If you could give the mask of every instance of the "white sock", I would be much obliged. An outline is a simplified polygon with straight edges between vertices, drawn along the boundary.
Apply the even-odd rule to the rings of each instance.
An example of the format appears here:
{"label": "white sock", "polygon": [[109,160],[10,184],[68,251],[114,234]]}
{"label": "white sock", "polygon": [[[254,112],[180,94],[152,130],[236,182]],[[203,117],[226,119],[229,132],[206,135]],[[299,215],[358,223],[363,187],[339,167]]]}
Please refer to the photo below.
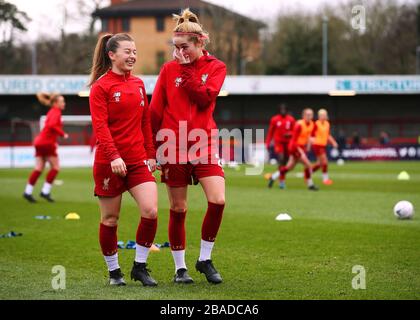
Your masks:
{"label": "white sock", "polygon": [[204,241],[206,240],[201,240],[201,245],[199,261],[203,261],[210,260],[211,258],[211,254],[214,244],[214,242]]}
{"label": "white sock", "polygon": [[277,171],[273,173],[271,177],[272,180],[277,180],[279,177],[280,173],[281,172]]}
{"label": "white sock", "polygon": [[171,250],[175,265],[175,272],[180,269],[183,268],[188,269],[186,268],[185,257],[185,250]]}
{"label": "white sock", "polygon": [[136,243],[136,250],[135,261],[139,263],[146,263],[150,250],[150,248],[142,246]]}
{"label": "white sock", "polygon": [[329,178],[328,173],[324,173],[322,174],[323,178],[323,181],[329,180]]}
{"label": "white sock", "polygon": [[118,261],[118,253],[115,254],[111,256],[104,256],[105,261],[107,265],[109,271],[112,271],[120,268]]}
{"label": "white sock", "polygon": [[28,183],[25,188],[25,194],[31,195],[33,192],[33,190],[34,186]]}
{"label": "white sock", "polygon": [[50,194],[52,186],[50,183],[46,182],[44,182],[44,184],[42,188],[42,193],[45,194]]}
{"label": "white sock", "polygon": [[310,187],[314,185],[312,178],[308,178],[310,179],[307,179],[307,186]]}

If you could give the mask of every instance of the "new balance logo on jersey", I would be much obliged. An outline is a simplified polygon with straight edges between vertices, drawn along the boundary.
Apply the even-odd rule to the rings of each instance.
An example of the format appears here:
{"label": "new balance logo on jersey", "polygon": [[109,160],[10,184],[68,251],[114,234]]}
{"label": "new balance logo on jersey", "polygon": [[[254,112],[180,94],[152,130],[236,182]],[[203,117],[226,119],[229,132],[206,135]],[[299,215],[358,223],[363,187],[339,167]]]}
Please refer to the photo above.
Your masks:
{"label": "new balance logo on jersey", "polygon": [[116,102],[120,102],[121,92],[115,92],[113,95],[114,101]]}
{"label": "new balance logo on jersey", "polygon": [[282,123],[281,121],[277,121],[277,127],[279,127],[283,124]]}
{"label": "new balance logo on jersey", "polygon": [[175,86],[178,87],[179,87],[182,82],[182,78],[181,77],[177,77],[175,80]]}
{"label": "new balance logo on jersey", "polygon": [[103,181],[103,190],[108,190],[109,188],[109,184],[110,178],[105,178]]}
{"label": "new balance logo on jersey", "polygon": [[208,74],[203,74],[201,78],[203,86],[205,84],[208,78]]}

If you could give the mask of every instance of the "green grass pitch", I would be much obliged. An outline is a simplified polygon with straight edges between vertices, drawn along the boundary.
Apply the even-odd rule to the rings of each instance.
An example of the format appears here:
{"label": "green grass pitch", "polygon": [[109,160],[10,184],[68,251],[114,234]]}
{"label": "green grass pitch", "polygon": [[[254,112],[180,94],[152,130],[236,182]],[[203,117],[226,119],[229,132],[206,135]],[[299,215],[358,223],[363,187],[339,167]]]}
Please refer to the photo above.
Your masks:
{"label": "green grass pitch", "polygon": [[[211,285],[193,268],[199,252],[201,222],[206,208],[205,197],[200,187],[191,187],[189,191],[189,209],[187,219],[187,264],[196,283],[188,286],[175,285],[172,281],[174,268],[169,248],[150,254],[148,263],[153,276],[160,284],[155,288],[145,288],[128,279],[135,250],[119,250],[120,264],[128,282],[127,287],[113,288],[106,285],[107,271],[99,248],[98,235],[99,214],[97,201],[92,194],[91,169],[63,169],[58,177],[65,184],[53,188],[54,205],[40,200],[38,204],[29,204],[21,197],[30,169],[0,170],[0,233],[22,232],[24,236],[12,238],[0,238],[0,299],[420,299],[420,162],[380,162],[375,163],[346,163],[343,167],[331,163],[330,174],[335,183],[329,187],[321,185],[319,172],[314,180],[322,189],[318,192],[307,191],[301,178],[296,177],[296,170],[288,175],[287,190],[268,189],[262,176],[244,176],[244,166],[238,170],[226,168],[227,188],[225,215],[212,257],[224,280],[223,284],[217,286]],[[134,201],[125,193],[118,233],[120,241],[134,240],[139,217]],[[168,203],[165,187],[159,183],[159,216],[158,231],[155,242],[160,243],[167,241]],[[413,220],[401,221],[393,217],[393,205],[400,200],[410,200],[417,210]],[[53,276],[52,267],[60,264],[66,268],[66,290],[53,290],[51,283]],[[366,289],[352,289],[352,267],[356,265],[364,266],[366,273]],[[409,171],[411,181],[397,181],[396,177],[401,170]],[[82,218],[77,221],[64,220],[64,214],[76,211]],[[294,220],[281,222],[274,220],[282,212],[290,214]],[[35,220],[35,215],[50,215],[52,220]],[[36,197],[39,193],[45,172],[34,191]],[[265,166],[265,172],[273,171],[274,166]]]}

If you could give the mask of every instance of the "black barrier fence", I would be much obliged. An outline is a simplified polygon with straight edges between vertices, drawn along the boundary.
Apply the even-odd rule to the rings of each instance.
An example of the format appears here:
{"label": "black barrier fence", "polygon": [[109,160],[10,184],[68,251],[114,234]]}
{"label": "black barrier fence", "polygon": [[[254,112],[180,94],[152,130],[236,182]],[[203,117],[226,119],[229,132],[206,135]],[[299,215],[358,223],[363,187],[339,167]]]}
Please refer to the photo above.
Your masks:
{"label": "black barrier fence", "polygon": [[332,148],[328,150],[328,156],[330,160],[336,160],[341,159],[345,160],[366,161],[375,161],[398,160],[420,160],[420,144],[405,144],[403,145],[377,146],[365,146],[344,148],[339,150],[337,149],[332,149]]}

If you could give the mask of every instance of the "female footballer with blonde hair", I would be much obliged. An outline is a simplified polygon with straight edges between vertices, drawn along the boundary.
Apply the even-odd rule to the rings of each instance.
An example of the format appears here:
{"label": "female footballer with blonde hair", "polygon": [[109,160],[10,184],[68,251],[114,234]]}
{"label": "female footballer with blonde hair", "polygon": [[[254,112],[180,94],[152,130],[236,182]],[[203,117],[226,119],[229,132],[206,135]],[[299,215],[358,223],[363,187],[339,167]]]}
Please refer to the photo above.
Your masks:
{"label": "female footballer with blonde hair", "polygon": [[328,120],[328,112],[324,109],[320,109],[318,112],[318,118],[315,123],[315,127],[313,137],[312,149],[317,158],[316,162],[312,167],[312,172],[316,172],[320,167],[322,170],[323,184],[330,185],[334,182],[328,177],[328,159],[326,149],[328,142],[335,148],[339,147],[336,141],[331,135],[330,132],[330,124]]}
{"label": "female footballer with blonde hair", "polygon": [[[187,209],[187,193],[188,185],[200,183],[204,191],[208,205],[201,231],[201,244],[200,255],[196,263],[196,270],[204,274],[208,282],[215,283],[222,283],[222,278],[213,265],[211,258],[211,253],[222,219],[225,203],[225,186],[224,173],[219,161],[216,139],[217,135],[212,134],[217,128],[213,115],[216,105],[216,99],[223,84],[226,74],[226,68],[225,64],[207,52],[204,48],[209,41],[209,36],[200,23],[197,16],[188,9],[184,9],[181,15],[174,15],[176,22],[172,40],[174,45],[173,60],[163,65],[151,101],[152,125],[154,133],[159,137],[159,132],[171,130],[179,143],[175,147],[174,158],[164,163],[158,158],[162,166],[162,182],[166,183],[170,203],[169,230],[169,239],[175,266],[174,283],[190,283],[194,280],[188,275],[185,260],[185,220]],[[204,141],[200,141],[202,154],[191,156],[191,141],[182,141],[181,131],[186,127],[188,135],[194,130],[199,130],[207,135]]]}

